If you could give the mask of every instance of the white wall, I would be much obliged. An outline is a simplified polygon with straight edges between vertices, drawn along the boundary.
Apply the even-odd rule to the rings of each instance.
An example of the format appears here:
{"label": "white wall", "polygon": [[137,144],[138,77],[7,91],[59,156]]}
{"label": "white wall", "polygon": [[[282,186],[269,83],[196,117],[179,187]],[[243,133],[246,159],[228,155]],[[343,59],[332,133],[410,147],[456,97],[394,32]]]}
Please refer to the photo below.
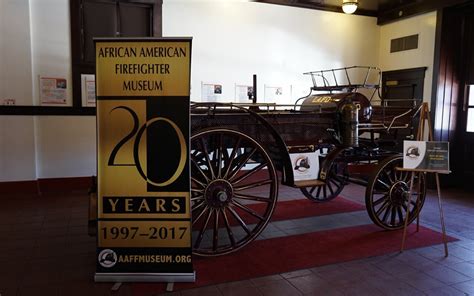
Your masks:
{"label": "white wall", "polygon": [[[258,74],[259,98],[263,99],[263,85],[293,86],[293,98],[307,91],[311,83],[301,72],[350,65],[378,65],[384,70],[391,70],[427,66],[424,95],[426,100],[430,101],[436,14],[430,13],[380,27],[376,25],[376,18],[357,16],[249,2],[221,1],[217,2],[165,0],[163,6],[163,32],[165,36],[193,36],[192,75],[192,100],[199,100],[201,96],[201,81],[224,84],[223,100],[229,101],[234,99],[234,84],[251,84],[251,74]],[[43,75],[64,77],[68,79],[69,103],[71,99],[71,70],[69,12],[69,0],[0,0],[0,99],[5,96],[17,99],[17,104],[29,104],[38,103],[37,76]],[[95,117],[41,116],[1,116],[0,121],[0,181],[30,180],[40,178],[87,176],[95,174]],[[390,39],[418,33],[420,37],[419,49],[410,51],[389,54]]]}
{"label": "white wall", "polygon": [[[425,73],[424,90],[424,101],[431,103],[432,82],[433,74],[434,51],[436,24],[436,11],[422,15],[413,17],[393,23],[381,26],[380,29],[380,54],[379,56],[380,66],[383,71],[422,67],[428,67]],[[419,34],[419,43],[417,49],[399,52],[390,53],[390,40],[396,38],[402,37],[415,34]]]}
{"label": "white wall", "polygon": [[376,24],[376,18],[359,16],[251,2],[219,1],[201,1],[165,0],[163,6],[163,36],[193,36],[192,85],[191,96],[193,100],[201,101],[201,81],[223,84],[223,101],[234,101],[234,84],[252,84],[252,74],[258,74],[258,98],[263,99],[264,85],[274,85],[286,87],[293,85],[293,99],[286,97],[286,102],[294,104],[294,98],[307,94],[311,83],[309,77],[301,75],[303,72],[352,65],[378,65],[379,29]]}
{"label": "white wall", "polygon": [[95,117],[91,116],[43,116],[37,117],[36,134],[37,139],[36,147],[38,158],[38,178],[54,178],[84,176],[91,176],[96,174],[96,124]]}
{"label": "white wall", "polygon": [[0,64],[1,68],[0,73],[0,104],[3,104],[3,99],[15,99],[17,105],[31,105],[32,101],[31,74],[31,47],[29,5],[29,0],[1,0],[0,13]]}
{"label": "white wall", "polygon": [[[3,98],[14,98],[17,105],[39,105],[38,75],[53,77],[65,77],[68,81],[68,104],[72,105],[72,92],[69,5],[69,1],[63,0],[0,0],[0,104],[3,104]],[[10,181],[33,180],[40,178],[87,176],[94,175],[96,171],[95,162],[95,117],[45,116],[1,116],[0,121],[0,181]]]}
{"label": "white wall", "polygon": [[[37,166],[37,178],[50,178],[84,176],[96,175],[96,148],[95,117],[89,116],[37,116],[35,122]],[[39,104],[39,76],[66,78],[68,82],[67,89],[67,95],[68,105],[72,105],[72,81],[69,1],[61,0],[30,0],[32,43],[32,54],[33,96],[35,104]]]}
{"label": "white wall", "polygon": [[72,106],[72,79],[71,56],[70,25],[69,1],[63,0],[30,0],[32,52],[33,99],[35,105],[40,105],[39,94],[39,76],[59,78],[66,78],[68,83],[67,88],[67,105]]}
{"label": "white wall", "polygon": [[[310,85],[309,79],[301,74],[305,71],[356,64],[377,65],[378,59],[379,29],[374,18],[355,16],[265,4],[228,1],[165,1],[163,7],[163,31],[165,36],[193,36],[192,79],[192,99],[200,100],[200,81],[222,83],[224,87],[224,100],[234,100],[234,83],[252,84],[251,74],[258,74],[259,84],[259,97],[263,99],[263,85],[294,86],[294,97],[297,89],[306,93]],[[2,39],[10,42],[0,42],[0,94],[4,95],[8,84],[8,91],[15,91],[14,96],[25,100],[25,104],[38,104],[38,75],[68,78],[68,99],[71,103],[71,74],[69,0],[0,0],[0,29]],[[29,180],[40,178],[87,176],[95,174],[95,117],[39,116],[35,117],[3,116],[0,120],[0,181]],[[17,79],[12,79],[15,68],[21,77]],[[10,54],[5,59],[5,50]],[[10,60],[12,55],[19,60]]]}
{"label": "white wall", "polygon": [[[29,0],[0,0],[0,104],[4,104],[4,99],[14,99],[17,105],[32,105],[32,76],[29,4]],[[34,119],[29,116],[0,116],[0,181],[11,181],[36,179],[35,139],[34,130]]]}
{"label": "white wall", "polygon": [[34,118],[30,116],[0,116],[0,181],[13,181],[36,180],[36,175],[35,141],[34,124]]}

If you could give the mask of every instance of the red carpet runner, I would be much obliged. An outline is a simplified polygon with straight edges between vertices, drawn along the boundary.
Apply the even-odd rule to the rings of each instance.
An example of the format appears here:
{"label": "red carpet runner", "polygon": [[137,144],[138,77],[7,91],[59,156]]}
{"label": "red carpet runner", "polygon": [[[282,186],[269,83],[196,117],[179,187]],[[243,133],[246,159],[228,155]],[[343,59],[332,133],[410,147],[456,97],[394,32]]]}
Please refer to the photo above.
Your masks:
{"label": "red carpet runner", "polygon": [[316,203],[306,199],[302,199],[278,202],[275,208],[275,210],[270,221],[276,221],[309,217],[327,215],[357,211],[365,210],[365,206],[339,197],[327,203]]}
{"label": "red carpet runner", "polygon": [[[240,280],[301,269],[347,261],[368,257],[376,256],[399,251],[401,241],[402,231],[385,231],[374,225],[364,225],[362,226],[352,227],[263,240],[255,241],[235,254],[216,258],[194,258],[194,266],[197,273],[197,282],[193,284],[179,284],[180,288],[206,285],[224,282]],[[424,227],[420,227],[420,232],[416,233],[414,225],[407,236],[406,249],[426,246],[442,242],[441,234]]]}
{"label": "red carpet runner", "polygon": [[[175,290],[179,290],[208,285],[247,279],[296,270],[381,255],[398,251],[400,247],[402,231],[385,231],[374,225],[364,225],[351,227],[255,241],[236,253],[224,256],[212,258],[193,257],[193,262],[197,275],[197,283],[175,283]],[[302,200],[295,203],[301,207],[298,213],[293,213],[289,206],[296,201],[280,202],[274,215],[274,219],[280,220],[322,215],[326,214],[353,211],[356,206],[363,207],[346,200],[339,198],[334,201],[324,204],[317,204]],[[415,225],[409,228],[405,248],[410,249],[442,243],[441,234],[421,226],[419,233],[415,232]],[[150,295],[164,290],[164,284],[147,284],[133,284],[133,295]],[[338,211],[326,209],[321,212],[321,208],[337,202],[346,203],[347,208],[341,206]],[[303,215],[301,212],[312,211],[319,208],[318,213]],[[299,203],[309,202],[312,206],[303,206]],[[456,240],[448,237],[449,241]]]}
{"label": "red carpet runner", "polygon": [[[270,221],[277,221],[310,217],[327,215],[365,210],[365,206],[359,204],[345,199],[341,197],[338,197],[330,202],[324,203],[316,203],[307,199],[301,199],[278,202]],[[237,211],[246,223],[257,223],[257,219],[244,211],[237,209]],[[257,204],[248,205],[248,207],[259,212],[263,212],[265,208],[266,204],[261,203]],[[230,225],[234,226],[238,225],[237,220],[231,220]],[[201,227],[203,225],[198,222],[197,227]],[[208,224],[208,229],[212,228],[212,224]],[[200,221],[203,223],[204,219]]]}

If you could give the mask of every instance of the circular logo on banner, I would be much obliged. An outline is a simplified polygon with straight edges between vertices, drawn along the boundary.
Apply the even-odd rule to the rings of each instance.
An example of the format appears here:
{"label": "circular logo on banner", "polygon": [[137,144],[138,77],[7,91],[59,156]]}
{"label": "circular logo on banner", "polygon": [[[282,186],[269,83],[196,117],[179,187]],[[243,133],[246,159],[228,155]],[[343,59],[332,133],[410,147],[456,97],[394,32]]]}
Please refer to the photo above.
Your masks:
{"label": "circular logo on banner", "polygon": [[309,158],[306,156],[302,155],[297,158],[294,163],[294,170],[299,172],[303,172],[307,171],[310,167]]}
{"label": "circular logo on banner", "polygon": [[117,260],[117,256],[115,252],[113,250],[109,249],[103,249],[99,254],[98,258],[100,265],[106,268],[110,268],[112,267],[116,264]]}

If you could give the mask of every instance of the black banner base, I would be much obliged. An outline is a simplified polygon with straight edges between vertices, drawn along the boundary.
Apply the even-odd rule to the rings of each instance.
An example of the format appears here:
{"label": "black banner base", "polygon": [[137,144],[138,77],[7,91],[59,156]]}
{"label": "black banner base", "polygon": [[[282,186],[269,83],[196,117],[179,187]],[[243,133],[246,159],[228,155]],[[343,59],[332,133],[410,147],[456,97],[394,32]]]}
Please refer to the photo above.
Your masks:
{"label": "black banner base", "polygon": [[95,273],[94,280],[96,282],[162,282],[166,283],[175,282],[195,282],[196,276],[195,272],[190,273]]}

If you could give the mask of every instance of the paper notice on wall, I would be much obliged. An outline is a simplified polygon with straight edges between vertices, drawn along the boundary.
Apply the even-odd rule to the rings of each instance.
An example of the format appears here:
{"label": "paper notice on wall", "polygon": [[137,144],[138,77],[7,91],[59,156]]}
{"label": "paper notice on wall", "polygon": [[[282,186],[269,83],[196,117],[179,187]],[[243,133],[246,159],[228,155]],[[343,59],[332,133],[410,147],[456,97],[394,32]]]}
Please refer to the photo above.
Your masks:
{"label": "paper notice on wall", "polygon": [[94,107],[96,106],[96,102],[95,81],[95,75],[86,74],[82,74],[81,76],[82,98],[82,106],[85,107]]}
{"label": "paper notice on wall", "polygon": [[11,106],[16,105],[16,100],[12,98],[7,98],[3,99],[3,105],[7,106]]}
{"label": "paper notice on wall", "polygon": [[204,83],[203,81],[201,84],[201,92],[202,102],[213,102],[220,101],[222,98],[222,90],[223,92],[222,84]]}
{"label": "paper notice on wall", "polygon": [[[296,83],[291,85],[291,91],[292,89],[291,97],[291,101],[293,102],[295,102],[299,99],[305,97],[307,97],[310,92],[310,86],[309,86],[306,84]],[[303,101],[299,101],[299,104],[303,103],[301,102]]]}
{"label": "paper notice on wall", "polygon": [[240,85],[236,84],[235,87],[235,101],[241,103],[251,103],[252,98],[253,94],[253,86],[245,85]]}
{"label": "paper notice on wall", "polygon": [[267,103],[284,103],[286,99],[287,100],[291,98],[291,86],[289,87],[278,86],[264,85],[264,102]]}
{"label": "paper notice on wall", "polygon": [[40,92],[40,105],[67,105],[67,80],[64,78],[40,77],[40,82],[39,86]]}

